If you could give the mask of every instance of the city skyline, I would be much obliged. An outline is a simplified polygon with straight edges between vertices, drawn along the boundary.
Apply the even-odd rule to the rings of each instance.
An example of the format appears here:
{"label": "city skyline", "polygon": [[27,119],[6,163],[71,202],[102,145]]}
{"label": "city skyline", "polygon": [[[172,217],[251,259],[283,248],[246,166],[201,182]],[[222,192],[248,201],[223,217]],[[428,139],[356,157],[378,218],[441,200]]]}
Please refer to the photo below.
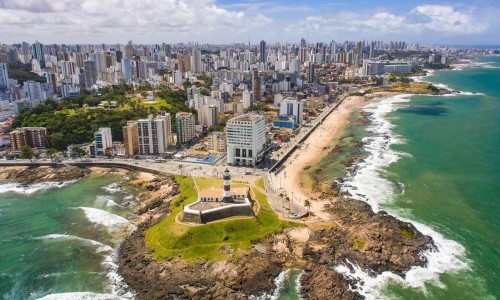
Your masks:
{"label": "city skyline", "polygon": [[496,33],[500,27],[500,22],[496,18],[500,10],[500,4],[490,0],[455,3],[451,1],[412,1],[411,5],[390,1],[358,1],[352,2],[336,1],[252,1],[214,0],[166,1],[162,2],[142,1],[138,4],[126,1],[105,1],[85,0],[78,3],[66,0],[54,1],[24,1],[2,0],[0,4],[0,43],[31,42],[76,44],[81,43],[123,43],[127,40],[145,44],[164,42],[193,42],[218,44],[247,43],[258,44],[261,39],[270,44],[277,42],[297,42],[303,37],[309,41],[348,40],[404,40],[415,43],[469,45],[473,44],[500,45],[500,39]]}

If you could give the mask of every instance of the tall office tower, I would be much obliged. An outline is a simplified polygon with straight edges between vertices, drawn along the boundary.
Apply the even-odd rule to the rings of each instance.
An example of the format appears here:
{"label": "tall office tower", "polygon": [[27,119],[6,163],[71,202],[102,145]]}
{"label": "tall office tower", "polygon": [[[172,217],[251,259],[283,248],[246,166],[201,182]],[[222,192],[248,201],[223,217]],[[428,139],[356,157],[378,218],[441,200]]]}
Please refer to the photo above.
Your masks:
{"label": "tall office tower", "polygon": [[197,49],[192,49],[191,62],[191,72],[196,73],[201,73],[203,72],[202,65],[201,54],[201,50]]}
{"label": "tall office tower", "polygon": [[132,66],[130,58],[126,57],[122,59],[122,66],[123,76],[127,81],[132,79]]}
{"label": "tall office tower", "polygon": [[172,145],[171,118],[170,113],[163,113],[163,115],[159,115],[155,118],[150,114],[147,119],[141,119],[137,121],[138,127],[139,151],[139,155],[160,155],[165,153],[169,145]]}
{"label": "tall office tower", "polygon": [[102,156],[106,155],[106,149],[111,148],[113,143],[112,140],[111,128],[107,127],[100,127],[99,130],[94,133],[95,151],[94,155],[97,156]]}
{"label": "tall office tower", "polygon": [[370,45],[369,57],[370,59],[374,57],[374,53],[375,43],[373,40]]}
{"label": "tall office tower", "polygon": [[36,43],[32,45],[32,49],[33,57],[34,58],[40,62],[44,62],[44,57],[43,44],[37,41]]}
{"label": "tall office tower", "polygon": [[354,65],[355,67],[359,67],[361,66],[362,56],[362,43],[360,40],[358,43],[357,41],[356,47],[355,58]]}
{"label": "tall office tower", "polygon": [[227,160],[228,164],[233,165],[255,166],[262,156],[265,149],[265,137],[266,133],[265,126],[265,120],[264,116],[253,113],[247,113],[231,119],[227,122],[226,128]]}
{"label": "tall office tower", "polygon": [[307,78],[309,83],[313,83],[315,80],[315,64],[311,62],[308,67]]}
{"label": "tall office tower", "polygon": [[300,43],[299,52],[299,61],[301,62],[305,62],[306,60],[307,55],[307,51],[308,51],[306,42],[304,38],[302,38]]}
{"label": "tall office tower", "polygon": [[9,134],[10,140],[11,152],[20,152],[22,146],[27,145],[32,148],[45,149],[47,145],[46,140],[47,133],[46,128],[42,127],[24,127],[13,130]]}
{"label": "tall office tower", "polygon": [[195,135],[195,116],[191,113],[184,112],[180,112],[176,114],[176,123],[177,141],[178,145],[184,144],[194,139]]}
{"label": "tall office tower", "polygon": [[259,61],[264,63],[267,61],[266,44],[266,43],[263,39],[260,43]]}
{"label": "tall office tower", "polygon": [[257,69],[254,68],[252,71],[252,102],[255,103],[259,102],[260,101],[261,91],[261,82],[259,74]]}
{"label": "tall office tower", "polygon": [[123,143],[125,150],[125,155],[128,157],[133,157],[133,156],[138,154],[139,152],[139,144],[138,125],[137,121],[128,121],[126,126],[123,126]]}
{"label": "tall office tower", "polygon": [[93,84],[97,83],[97,71],[96,62],[92,60],[87,60],[83,62],[84,66],[84,83],[86,88],[91,88]]}
{"label": "tall office tower", "polygon": [[10,86],[8,72],[8,64],[6,63],[0,63],[0,95],[3,94],[9,93],[10,89]]}
{"label": "tall office tower", "polygon": [[331,61],[333,62],[336,62],[337,50],[337,46],[335,41],[333,39],[330,44],[330,49],[331,59],[332,57]]}
{"label": "tall office tower", "polygon": [[133,58],[132,57],[134,53],[133,52],[133,47],[131,39],[130,42],[129,40],[126,46],[125,44],[125,49],[124,53],[125,57],[129,58]]}

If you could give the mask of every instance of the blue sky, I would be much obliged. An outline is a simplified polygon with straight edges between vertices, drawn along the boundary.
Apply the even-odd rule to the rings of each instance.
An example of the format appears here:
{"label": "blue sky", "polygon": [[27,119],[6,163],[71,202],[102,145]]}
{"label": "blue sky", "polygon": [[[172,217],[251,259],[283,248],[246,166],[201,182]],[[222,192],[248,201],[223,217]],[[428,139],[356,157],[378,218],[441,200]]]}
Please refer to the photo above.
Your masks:
{"label": "blue sky", "polygon": [[220,43],[243,42],[265,40],[269,42],[297,42],[302,37],[309,37],[309,42],[357,40],[402,40],[427,44],[500,44],[500,0],[446,1],[378,1],[358,0],[344,1],[250,0],[243,1],[227,0],[79,0],[0,0],[0,43],[39,40],[46,43],[121,43],[131,40],[138,43],[181,42]]}

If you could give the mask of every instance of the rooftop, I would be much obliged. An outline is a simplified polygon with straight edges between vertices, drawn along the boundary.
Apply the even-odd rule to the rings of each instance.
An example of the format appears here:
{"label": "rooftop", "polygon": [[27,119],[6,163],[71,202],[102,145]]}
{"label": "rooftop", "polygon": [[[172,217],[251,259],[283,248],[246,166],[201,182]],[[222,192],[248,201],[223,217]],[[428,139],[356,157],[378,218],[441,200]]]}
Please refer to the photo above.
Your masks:
{"label": "rooftop", "polygon": [[235,122],[257,122],[265,118],[261,115],[252,113],[247,113],[233,118],[228,121],[228,123]]}

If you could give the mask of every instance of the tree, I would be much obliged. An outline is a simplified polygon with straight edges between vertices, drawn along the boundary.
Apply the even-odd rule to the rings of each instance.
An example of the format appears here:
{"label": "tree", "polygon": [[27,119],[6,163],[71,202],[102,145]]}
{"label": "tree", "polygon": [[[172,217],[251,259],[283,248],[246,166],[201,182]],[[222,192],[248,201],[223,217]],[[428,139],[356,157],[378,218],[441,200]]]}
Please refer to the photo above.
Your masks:
{"label": "tree", "polygon": [[86,151],[83,149],[79,147],[74,147],[71,152],[71,155],[73,158],[78,157],[81,159],[82,157],[86,155]]}
{"label": "tree", "polygon": [[290,202],[291,202],[289,197],[288,196],[285,198],[289,205],[289,208],[288,208],[290,211]]}
{"label": "tree", "polygon": [[284,207],[284,196],[286,196],[282,193],[280,193],[279,196],[281,197],[282,203],[282,207]]}
{"label": "tree", "polygon": [[49,157],[53,163],[54,160],[54,156],[57,152],[57,150],[53,148],[48,148],[45,152],[46,157]]}
{"label": "tree", "polygon": [[31,159],[29,160],[32,161],[32,159],[35,153],[33,149],[29,146],[27,145],[23,145],[21,148],[21,158],[27,159]]}
{"label": "tree", "polygon": [[178,167],[181,173],[182,176],[183,174],[183,165],[181,164],[179,164]]}
{"label": "tree", "polygon": [[307,200],[304,200],[304,205],[307,209],[307,212],[309,212],[312,205],[311,204],[310,200],[309,199],[305,199]]}

